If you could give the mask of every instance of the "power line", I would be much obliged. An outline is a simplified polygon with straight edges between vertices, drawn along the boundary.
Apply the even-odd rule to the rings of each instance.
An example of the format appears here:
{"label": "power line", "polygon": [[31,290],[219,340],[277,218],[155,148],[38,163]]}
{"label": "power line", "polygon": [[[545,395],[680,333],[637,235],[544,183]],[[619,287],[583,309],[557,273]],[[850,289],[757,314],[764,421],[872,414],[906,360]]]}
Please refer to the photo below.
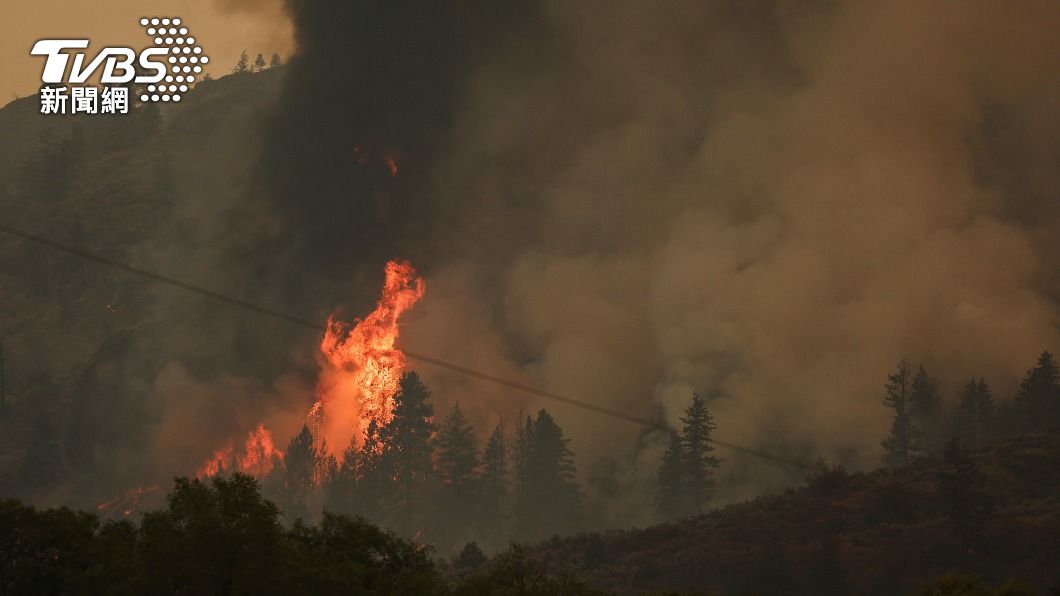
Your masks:
{"label": "power line", "polygon": [[[323,324],[234,297],[177,279],[101,256],[92,252],[62,243],[0,223],[0,232],[101,264],[166,285],[289,323],[318,331],[327,330]],[[427,355],[405,350],[405,354],[408,358],[470,377],[586,410],[657,430],[672,431],[670,426],[662,422],[641,418],[621,411],[599,406],[580,400],[499,377]],[[729,442],[712,439],[709,441],[718,446],[775,463],[806,469],[812,467],[807,463]]]}

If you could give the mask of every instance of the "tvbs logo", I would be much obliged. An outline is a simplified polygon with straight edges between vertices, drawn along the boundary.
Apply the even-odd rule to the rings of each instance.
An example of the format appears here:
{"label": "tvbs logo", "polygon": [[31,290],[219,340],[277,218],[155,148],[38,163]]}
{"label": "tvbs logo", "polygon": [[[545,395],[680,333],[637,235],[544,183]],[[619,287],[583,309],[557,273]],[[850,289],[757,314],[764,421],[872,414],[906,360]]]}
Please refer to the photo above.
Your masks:
{"label": "tvbs logo", "polygon": [[[138,52],[126,47],[104,47],[90,59],[84,51],[91,43],[86,39],[43,39],[36,42],[31,51],[32,55],[46,57],[42,78],[44,85],[40,90],[41,114],[124,114],[129,112],[130,102],[179,102],[200,76],[209,60],[180,18],[141,18],[140,23],[154,44]],[[97,73],[100,86],[84,85]]]}

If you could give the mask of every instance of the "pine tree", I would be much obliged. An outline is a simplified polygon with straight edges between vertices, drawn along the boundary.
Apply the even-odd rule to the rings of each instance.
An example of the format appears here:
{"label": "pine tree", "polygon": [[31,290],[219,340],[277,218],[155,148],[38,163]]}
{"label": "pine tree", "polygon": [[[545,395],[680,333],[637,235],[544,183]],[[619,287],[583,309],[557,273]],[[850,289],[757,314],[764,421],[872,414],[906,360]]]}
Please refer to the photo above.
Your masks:
{"label": "pine tree", "polygon": [[692,404],[685,410],[685,416],[680,419],[683,424],[681,439],[685,460],[684,470],[685,488],[691,513],[697,513],[703,510],[707,502],[713,495],[713,474],[720,464],[720,459],[709,454],[714,451],[711,439],[711,435],[716,426],[705,402],[699,394],[693,394]]}
{"label": "pine tree", "polygon": [[965,385],[960,394],[957,412],[955,435],[963,446],[975,446],[983,444],[992,438],[995,418],[993,398],[990,390],[984,379],[980,378],[977,382],[974,378]]}
{"label": "pine tree", "polygon": [[456,402],[438,432],[437,439],[437,471],[443,487],[450,489],[466,498],[470,498],[470,487],[478,466],[478,456],[476,451],[474,431]]}
{"label": "pine tree", "polygon": [[515,502],[517,509],[527,500],[530,486],[529,477],[530,445],[533,428],[533,419],[528,416],[517,424],[512,440],[512,453],[513,483]]}
{"label": "pine tree", "polygon": [[440,532],[440,539],[454,545],[466,543],[473,535],[472,519],[475,512],[476,483],[479,464],[474,432],[457,403],[453,407],[438,431],[436,441],[437,448],[436,473],[440,482],[437,506],[439,514],[434,521]]}
{"label": "pine tree", "polygon": [[378,523],[383,523],[384,500],[387,495],[388,484],[394,471],[385,467],[386,462],[382,458],[383,447],[380,436],[381,430],[376,420],[371,420],[364,434],[364,439],[360,448],[356,454],[357,480],[357,494],[359,506],[359,514]]}
{"label": "pine tree", "polygon": [[256,57],[253,64],[253,68],[254,72],[258,72],[262,71],[266,67],[266,63],[263,55],[260,52]]}
{"label": "pine tree", "polygon": [[358,484],[361,473],[361,453],[353,440],[350,444],[344,452],[342,462],[336,466],[327,486],[327,496],[326,507],[327,511],[349,514],[363,514],[357,503]]}
{"label": "pine tree", "polygon": [[896,372],[888,375],[888,381],[885,388],[884,404],[894,410],[890,435],[881,443],[885,450],[883,462],[888,465],[902,465],[908,463],[917,452],[918,431],[913,423],[909,410],[910,377],[907,363],[903,360],[898,365]]}
{"label": "pine tree", "polygon": [[282,59],[278,53],[273,53],[269,65],[270,68],[274,68],[282,65]]}
{"label": "pine tree", "polygon": [[249,71],[249,58],[246,50],[243,50],[237,63],[233,69],[233,73],[243,73]]}
{"label": "pine tree", "polygon": [[958,401],[955,424],[955,436],[961,444],[970,445],[976,444],[978,440],[977,432],[978,422],[978,415],[977,384],[974,378],[964,385],[958,396]]}
{"label": "pine tree", "polygon": [[1021,382],[1015,398],[1015,403],[1023,430],[1039,431],[1060,426],[1060,376],[1052,354],[1046,351],[1040,355],[1034,368],[1029,371]]}
{"label": "pine tree", "polygon": [[306,517],[309,512],[307,505],[308,497],[321,475],[321,469],[326,463],[326,454],[323,448],[318,446],[308,426],[303,425],[302,430],[289,443],[284,456],[284,471],[282,477],[282,508],[285,514],[292,518]]}
{"label": "pine tree", "polygon": [[668,447],[664,455],[658,473],[658,486],[656,494],[657,515],[662,522],[678,518],[687,512],[685,487],[686,481],[684,464],[687,459],[680,435],[672,430]]}
{"label": "pine tree", "polygon": [[532,423],[525,428],[527,450],[523,467],[519,499],[517,503],[517,536],[524,540],[536,540],[558,533],[576,530],[580,522],[580,493],[575,479],[576,473],[573,454],[561,429],[547,411],[542,408]]}
{"label": "pine tree", "polygon": [[911,391],[909,397],[909,412],[911,423],[919,432],[925,449],[929,451],[941,450],[944,445],[944,432],[939,432],[941,417],[941,402],[935,382],[928,375],[923,366],[919,366],[911,385]]}
{"label": "pine tree", "polygon": [[490,436],[483,453],[482,474],[479,485],[479,533],[487,547],[500,546],[504,543],[505,533],[505,509],[508,497],[508,469],[507,452],[502,424],[499,423]]}
{"label": "pine tree", "polygon": [[427,401],[431,393],[422,383],[417,373],[410,371],[401,376],[398,390],[394,396],[393,416],[391,422],[380,429],[380,438],[382,445],[380,464],[387,474],[389,500],[389,524],[399,535],[410,536],[427,531],[426,517],[423,505],[427,496],[432,475],[432,460],[433,408]]}

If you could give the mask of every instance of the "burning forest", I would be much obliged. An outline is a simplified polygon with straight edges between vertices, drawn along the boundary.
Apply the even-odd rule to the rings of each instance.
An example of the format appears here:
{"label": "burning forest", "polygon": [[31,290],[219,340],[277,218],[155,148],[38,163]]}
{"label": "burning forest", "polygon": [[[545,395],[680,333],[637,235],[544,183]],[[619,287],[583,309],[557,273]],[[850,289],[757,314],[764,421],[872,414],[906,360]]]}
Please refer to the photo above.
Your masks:
{"label": "burning forest", "polygon": [[[322,358],[316,400],[305,415],[305,426],[312,435],[315,449],[342,464],[346,449],[361,447],[370,427],[385,427],[393,418],[394,396],[406,367],[406,357],[395,344],[400,334],[399,318],[422,298],[425,290],[423,281],[409,262],[391,261],[386,264],[384,285],[375,310],[351,324],[330,317],[320,347]],[[274,445],[272,434],[262,422],[249,433],[239,449],[231,442],[216,450],[213,455],[195,474],[199,477],[210,477],[225,473],[241,473],[260,478],[265,477],[276,467],[284,465],[284,452]]]}
{"label": "burning forest", "polygon": [[417,3],[352,0],[209,0],[142,11],[129,0],[50,6],[17,0],[0,11],[16,27],[0,38],[6,105],[0,107],[0,587],[0,593],[377,593],[1046,594],[1057,589],[1060,398],[1060,115],[1060,5],[1051,0],[1021,2],[713,0],[659,4],[633,0]]}

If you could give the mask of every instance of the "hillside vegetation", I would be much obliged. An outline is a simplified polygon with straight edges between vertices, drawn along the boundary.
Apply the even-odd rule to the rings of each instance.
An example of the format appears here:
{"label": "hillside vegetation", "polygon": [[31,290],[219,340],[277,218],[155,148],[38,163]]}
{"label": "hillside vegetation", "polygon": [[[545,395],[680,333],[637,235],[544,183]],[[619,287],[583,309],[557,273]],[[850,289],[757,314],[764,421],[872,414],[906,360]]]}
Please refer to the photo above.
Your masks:
{"label": "hillside vegetation", "polygon": [[928,580],[949,573],[975,574],[994,584],[1017,578],[1043,594],[1060,586],[1060,435],[1053,433],[1017,436],[971,452],[951,451],[940,457],[922,459],[901,468],[886,468],[863,474],[849,474],[840,468],[819,468],[803,488],[722,508],[704,515],[646,528],[553,539],[532,549],[531,556],[552,571],[576,573],[594,587],[620,593],[696,590],[707,594],[912,594]]}

